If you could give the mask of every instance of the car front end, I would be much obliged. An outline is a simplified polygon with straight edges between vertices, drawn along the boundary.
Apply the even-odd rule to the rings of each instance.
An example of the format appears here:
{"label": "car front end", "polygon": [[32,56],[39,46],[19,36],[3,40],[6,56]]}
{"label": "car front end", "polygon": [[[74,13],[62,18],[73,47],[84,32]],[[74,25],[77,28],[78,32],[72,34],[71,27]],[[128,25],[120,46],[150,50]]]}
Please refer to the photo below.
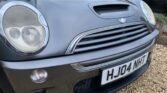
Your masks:
{"label": "car front end", "polygon": [[68,0],[32,0],[28,1],[3,1],[0,5],[1,32],[0,49],[1,53],[0,57],[1,67],[1,74],[0,83],[1,81],[0,88],[3,93],[112,93],[127,85],[138,78],[140,76],[146,71],[150,64],[151,52],[159,32],[154,24],[156,24],[154,15],[148,5],[144,2],[140,0]]}

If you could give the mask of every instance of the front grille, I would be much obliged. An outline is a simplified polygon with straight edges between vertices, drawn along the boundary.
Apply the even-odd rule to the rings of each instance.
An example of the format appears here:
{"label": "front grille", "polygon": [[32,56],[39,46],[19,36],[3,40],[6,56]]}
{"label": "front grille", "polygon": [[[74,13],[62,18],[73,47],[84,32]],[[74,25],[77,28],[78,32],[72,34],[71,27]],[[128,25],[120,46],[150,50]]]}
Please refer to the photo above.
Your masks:
{"label": "front grille", "polygon": [[105,29],[101,29],[97,31],[89,31],[86,33],[82,33],[86,35],[81,35],[82,37],[75,45],[75,46],[72,51],[74,53],[80,53],[93,51],[102,49],[115,47],[120,46],[124,44],[128,44],[129,43],[137,40],[143,37],[144,37],[149,34],[149,30],[145,23],[140,22],[136,22],[138,23],[123,24],[118,26],[106,28]]}

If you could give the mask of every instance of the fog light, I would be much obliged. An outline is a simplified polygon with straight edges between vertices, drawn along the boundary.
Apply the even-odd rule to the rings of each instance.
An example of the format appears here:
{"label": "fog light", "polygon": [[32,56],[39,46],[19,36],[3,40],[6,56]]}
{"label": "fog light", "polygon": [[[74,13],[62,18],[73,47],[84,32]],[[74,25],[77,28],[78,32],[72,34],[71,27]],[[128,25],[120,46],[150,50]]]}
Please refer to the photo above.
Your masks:
{"label": "fog light", "polygon": [[47,78],[48,78],[48,74],[47,71],[46,71],[42,69],[37,69],[39,70],[34,70],[31,75],[32,76],[30,76],[32,81],[35,83],[42,83],[46,82]]}

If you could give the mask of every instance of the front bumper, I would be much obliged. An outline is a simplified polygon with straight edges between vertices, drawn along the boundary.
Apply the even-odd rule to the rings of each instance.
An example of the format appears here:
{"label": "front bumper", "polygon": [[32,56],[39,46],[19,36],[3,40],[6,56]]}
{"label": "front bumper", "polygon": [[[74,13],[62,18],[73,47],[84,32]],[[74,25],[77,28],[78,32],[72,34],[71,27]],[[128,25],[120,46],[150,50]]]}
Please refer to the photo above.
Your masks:
{"label": "front bumper", "polygon": [[[67,56],[63,57],[45,59],[28,61],[20,62],[11,62],[1,61],[4,70],[8,78],[16,93],[36,93],[37,90],[45,89],[47,93],[110,93],[115,91],[128,84],[140,76],[148,67],[150,62],[148,60],[147,64],[140,69],[135,72],[127,77],[109,85],[102,87],[97,83],[100,81],[100,74],[101,76],[100,69],[101,69],[108,66],[112,67],[113,66],[128,62],[138,57],[147,52],[151,52],[153,46],[155,42],[155,38],[156,38],[159,32],[159,31],[156,30],[152,32],[152,33],[145,37],[141,39],[126,45],[121,46],[114,49],[109,49],[93,52]],[[33,70],[35,70],[36,69],[44,69],[47,71],[49,76],[47,81],[45,83],[41,84],[36,84],[31,81],[30,76]],[[92,90],[83,92],[85,91],[83,90],[88,90],[90,89],[92,85],[97,87]]]}

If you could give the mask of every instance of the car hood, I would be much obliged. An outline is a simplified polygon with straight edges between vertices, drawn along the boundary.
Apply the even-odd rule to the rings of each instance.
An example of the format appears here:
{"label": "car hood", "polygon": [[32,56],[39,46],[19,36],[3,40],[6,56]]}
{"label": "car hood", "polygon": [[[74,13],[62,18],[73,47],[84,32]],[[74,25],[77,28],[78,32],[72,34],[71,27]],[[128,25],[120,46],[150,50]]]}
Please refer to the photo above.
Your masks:
{"label": "car hood", "polygon": [[[25,55],[20,55],[18,54],[13,56],[9,56],[11,57],[5,59],[12,60],[25,60],[43,58],[53,57],[64,56],[70,44],[75,37],[80,34],[84,32],[103,27],[111,26],[120,24],[119,19],[123,17],[127,17],[127,22],[134,22],[139,21],[141,20],[141,16],[139,12],[137,7],[133,4],[132,4],[125,0],[126,1],[114,0],[37,0],[36,4],[36,8],[42,13],[46,20],[48,25],[49,31],[49,40],[47,46],[40,52],[36,54],[27,56]],[[127,10],[126,12],[120,11],[117,12],[119,13],[113,12],[114,13],[108,15],[104,14],[106,16],[101,16],[93,10],[93,6],[107,5],[105,4],[110,5],[115,4],[124,5],[128,5],[133,9],[131,10]],[[120,14],[123,13],[125,14]]]}

